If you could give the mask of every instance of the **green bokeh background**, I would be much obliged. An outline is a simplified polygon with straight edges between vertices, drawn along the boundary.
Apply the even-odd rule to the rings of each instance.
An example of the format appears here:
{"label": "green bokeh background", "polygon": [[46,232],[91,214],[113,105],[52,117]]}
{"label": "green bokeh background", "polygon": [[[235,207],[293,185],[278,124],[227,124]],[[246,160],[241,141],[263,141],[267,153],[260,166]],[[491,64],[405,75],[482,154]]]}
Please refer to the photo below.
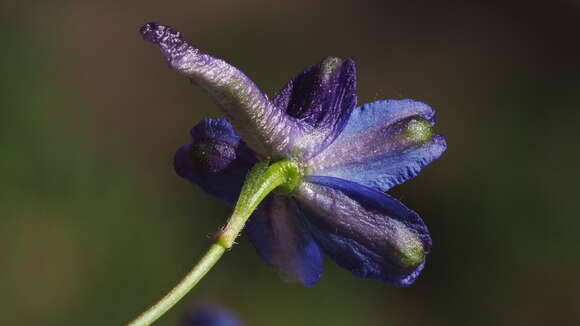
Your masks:
{"label": "green bokeh background", "polygon": [[424,170],[420,176],[390,192],[422,215],[432,233],[435,248],[420,279],[411,288],[399,289],[377,281],[357,279],[327,260],[320,284],[308,289],[284,282],[260,260],[245,237],[188,297],[157,324],[176,325],[184,310],[199,302],[223,304],[235,312],[250,326],[281,325],[580,325],[579,113],[580,81],[580,3],[574,0],[537,3],[506,1],[334,1],[198,0],[170,4],[157,1],[59,1],[0,2],[0,247],[0,325],[122,325],[173,286],[208,246],[210,236],[227,218],[230,209],[174,175],[172,167],[173,150],[188,140],[188,130],[201,118],[220,115],[209,99],[168,68],[157,49],[139,39],[138,27],[151,20],[174,25],[196,46],[236,64],[271,95],[302,68],[330,55],[353,58],[357,61],[359,104],[385,98],[412,98],[431,104],[437,111],[437,131],[447,137],[449,148],[444,157]]}

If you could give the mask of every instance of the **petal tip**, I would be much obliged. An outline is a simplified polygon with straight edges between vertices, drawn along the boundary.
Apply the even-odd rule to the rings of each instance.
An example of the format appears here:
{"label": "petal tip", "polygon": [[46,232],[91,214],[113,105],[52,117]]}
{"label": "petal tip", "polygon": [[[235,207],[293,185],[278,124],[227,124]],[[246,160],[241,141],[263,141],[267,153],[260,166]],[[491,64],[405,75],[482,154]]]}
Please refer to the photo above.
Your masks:
{"label": "petal tip", "polygon": [[140,32],[144,40],[151,43],[159,45],[162,52],[166,59],[170,61],[173,68],[179,70],[180,66],[179,65],[175,66],[176,63],[180,63],[179,59],[183,57],[187,50],[197,50],[182,40],[181,33],[169,26],[160,24],[153,22],[149,22],[141,27]]}
{"label": "petal tip", "polygon": [[168,40],[180,39],[181,35],[180,32],[178,32],[171,27],[153,22],[149,22],[144,25],[140,28],[140,32],[144,40],[152,43],[159,44]]}

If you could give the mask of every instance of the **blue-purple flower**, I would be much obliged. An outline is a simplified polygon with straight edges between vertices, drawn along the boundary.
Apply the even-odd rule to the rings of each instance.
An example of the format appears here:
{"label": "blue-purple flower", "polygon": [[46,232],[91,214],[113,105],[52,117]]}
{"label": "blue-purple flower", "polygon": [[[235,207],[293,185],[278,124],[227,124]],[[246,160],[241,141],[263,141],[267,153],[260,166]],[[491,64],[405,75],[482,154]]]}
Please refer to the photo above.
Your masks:
{"label": "blue-purple flower", "polygon": [[307,286],[313,285],[321,277],[323,253],[358,277],[379,279],[398,286],[407,286],[414,282],[423,268],[426,256],[431,251],[431,239],[427,228],[419,215],[385,193],[389,189],[416,176],[423,167],[439,157],[447,149],[444,137],[432,133],[435,112],[426,104],[411,100],[384,100],[356,107],[356,81],[354,60],[349,59],[327,58],[318,64],[309,67],[285,85],[273,99],[269,99],[246,75],[226,62],[208,55],[184,41],[179,33],[167,26],[151,23],[140,29],[144,39],[157,44],[172,68],[202,88],[215,101],[227,119],[205,119],[191,130],[192,142],[179,148],[175,156],[175,168],[178,174],[201,187],[205,191],[231,204],[235,203],[247,173],[258,161],[289,159],[300,167],[301,180],[290,193],[274,192],[267,197],[248,221],[245,232],[262,258],[289,279],[298,281]]}
{"label": "blue-purple flower", "polygon": [[179,326],[244,326],[238,319],[238,318],[228,311],[220,307],[214,306],[204,305],[195,308],[187,313]]}

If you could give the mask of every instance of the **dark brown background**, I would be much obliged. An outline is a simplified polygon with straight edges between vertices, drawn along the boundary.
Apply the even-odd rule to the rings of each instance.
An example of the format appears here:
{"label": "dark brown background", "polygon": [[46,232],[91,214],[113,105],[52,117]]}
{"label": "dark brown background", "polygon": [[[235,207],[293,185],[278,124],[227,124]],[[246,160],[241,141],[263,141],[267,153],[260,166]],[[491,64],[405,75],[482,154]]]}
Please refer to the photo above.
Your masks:
{"label": "dark brown background", "polygon": [[188,129],[204,117],[220,115],[207,97],[169,69],[157,49],[141,40],[137,29],[150,20],[176,26],[193,44],[240,67],[271,95],[298,71],[328,55],[354,58],[357,63],[359,103],[386,98],[414,98],[437,108],[438,132],[446,136],[450,147],[442,159],[425,169],[420,176],[391,192],[423,216],[434,238],[434,251],[422,276],[411,288],[400,289],[375,281],[357,279],[328,261],[320,284],[309,289],[285,283],[261,261],[245,238],[227,255],[192,294],[157,325],[175,325],[183,310],[196,302],[211,300],[231,308],[249,325],[568,325],[580,323],[578,144],[580,2],[574,1],[515,2],[511,1],[233,1],[102,1],[5,1],[0,4],[0,249],[0,325],[121,325],[170,288],[206,248],[210,236],[224,221],[230,209],[175,176],[170,162],[175,148],[188,141]]}

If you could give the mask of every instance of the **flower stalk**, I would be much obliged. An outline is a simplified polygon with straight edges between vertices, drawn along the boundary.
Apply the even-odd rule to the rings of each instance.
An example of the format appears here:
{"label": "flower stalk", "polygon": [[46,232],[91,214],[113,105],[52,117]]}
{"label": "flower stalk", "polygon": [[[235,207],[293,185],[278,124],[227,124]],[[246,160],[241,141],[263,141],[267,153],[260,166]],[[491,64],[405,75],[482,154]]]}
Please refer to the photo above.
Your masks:
{"label": "flower stalk", "polygon": [[295,162],[288,160],[283,160],[270,164],[269,159],[257,163],[248,174],[233,212],[228,222],[208,251],[184,278],[168,293],[156,303],[132,321],[126,326],[149,326],[170,309],[181,299],[206,275],[222,256],[226,250],[231,248],[246,222],[264,198],[270,193],[276,189],[283,193],[289,193],[299,184],[301,177],[299,166]]}
{"label": "flower stalk", "polygon": [[218,238],[217,243],[228,249],[234,244],[235,239],[241,231],[246,221],[264,198],[275,189],[279,188],[280,192],[289,193],[299,184],[301,177],[300,170],[298,164],[290,160],[284,159],[270,165],[270,161],[263,161],[256,164],[249,173],[243,186],[238,200],[231,217],[223,231]]}
{"label": "flower stalk", "polygon": [[224,253],[226,249],[219,244],[213,244],[207,252],[185,277],[169,292],[162,298],[148,309],[126,325],[129,326],[143,326],[150,325],[163,315],[185,296],[207,273],[214,266]]}

